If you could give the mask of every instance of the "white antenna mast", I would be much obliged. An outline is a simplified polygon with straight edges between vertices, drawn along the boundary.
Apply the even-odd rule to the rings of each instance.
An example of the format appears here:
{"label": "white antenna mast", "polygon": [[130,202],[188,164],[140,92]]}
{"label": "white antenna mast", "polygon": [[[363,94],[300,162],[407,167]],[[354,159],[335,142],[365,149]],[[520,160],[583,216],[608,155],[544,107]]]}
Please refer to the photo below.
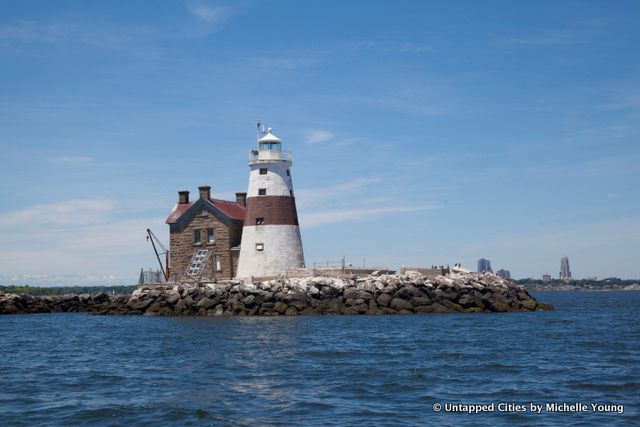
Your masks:
{"label": "white antenna mast", "polygon": [[257,120],[257,145],[259,141],[259,140],[261,136],[261,122],[259,117]]}
{"label": "white antenna mast", "polygon": [[264,126],[261,122],[260,118],[258,118],[257,121],[257,142],[259,143],[260,138],[264,135],[266,134]]}

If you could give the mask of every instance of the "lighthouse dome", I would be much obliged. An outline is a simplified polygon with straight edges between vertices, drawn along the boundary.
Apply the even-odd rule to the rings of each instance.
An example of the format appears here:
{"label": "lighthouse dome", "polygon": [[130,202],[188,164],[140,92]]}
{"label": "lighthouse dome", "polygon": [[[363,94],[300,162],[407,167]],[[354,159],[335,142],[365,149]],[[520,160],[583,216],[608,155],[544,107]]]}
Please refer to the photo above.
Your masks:
{"label": "lighthouse dome", "polygon": [[281,140],[276,136],[272,133],[272,129],[268,127],[267,133],[266,135],[259,139],[259,143],[281,143]]}

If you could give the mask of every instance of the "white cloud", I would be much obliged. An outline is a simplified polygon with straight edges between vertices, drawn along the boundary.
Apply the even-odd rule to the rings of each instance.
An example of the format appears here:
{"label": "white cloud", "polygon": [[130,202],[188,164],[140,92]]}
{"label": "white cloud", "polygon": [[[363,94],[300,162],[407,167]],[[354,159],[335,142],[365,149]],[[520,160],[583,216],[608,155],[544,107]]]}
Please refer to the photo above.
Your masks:
{"label": "white cloud", "polygon": [[296,191],[296,202],[298,207],[306,208],[318,205],[330,200],[335,201],[342,198],[350,198],[350,195],[360,192],[367,187],[380,182],[381,178],[359,178],[354,180],[339,183],[328,186],[308,189],[301,189]]}
{"label": "white cloud", "polygon": [[228,9],[220,7],[213,6],[202,3],[192,3],[187,6],[189,12],[200,20],[205,22],[209,24],[220,24],[224,22],[228,17]]}
{"label": "white cloud", "polygon": [[460,110],[453,105],[447,105],[441,102],[441,98],[436,99],[435,97],[428,95],[410,94],[412,95],[366,96],[340,96],[333,99],[333,102],[337,102],[356,105],[363,107],[368,107],[411,114],[418,116],[430,117],[439,116],[445,116],[454,114],[454,108]]}
{"label": "white cloud", "polygon": [[93,22],[89,20],[71,19],[67,21],[43,20],[19,21],[0,23],[0,49],[6,50],[20,49],[29,45],[65,43],[81,44],[124,53],[144,59],[162,59],[171,58],[170,51],[165,45],[167,40],[190,39],[206,36],[223,24],[231,15],[231,8],[211,6],[198,1],[187,5],[187,9],[197,20],[200,25],[189,24],[184,26],[176,26],[169,28],[138,23],[131,25],[118,25]]}
{"label": "white cloud", "polygon": [[287,70],[293,70],[301,68],[307,68],[313,65],[315,62],[314,60],[309,58],[283,57],[265,57],[261,58],[257,58],[251,61],[254,64],[259,67],[266,68],[279,68]]}
{"label": "white cloud", "polygon": [[78,224],[84,225],[97,223],[105,220],[106,216],[114,210],[115,205],[113,201],[101,199],[93,199],[91,200],[75,200],[46,204],[40,204],[31,206],[8,213],[0,214],[0,227],[15,226],[23,225],[34,226],[46,224],[55,224],[59,225]]}
{"label": "white cloud", "polygon": [[[52,226],[44,224],[24,224],[10,228],[0,234],[0,265],[0,270],[6,275],[46,275],[45,280],[29,280],[28,283],[56,284],[63,285],[65,280],[53,280],[51,276],[83,277],[92,282],[99,281],[108,281],[108,276],[114,276],[121,285],[123,281],[133,285],[141,268],[157,268],[156,260],[150,245],[146,240],[146,228],[151,228],[157,231],[167,231],[162,218],[150,217],[131,219],[116,219],[112,216],[104,216],[102,220],[86,224],[74,222]],[[168,246],[168,239],[163,233],[159,232],[160,239]],[[80,284],[79,280],[73,280],[75,284]],[[90,280],[87,276],[97,277]]]}
{"label": "white cloud", "polygon": [[540,30],[527,35],[506,38],[502,41],[507,44],[516,45],[538,45],[542,46],[547,45],[568,45],[572,44],[583,43],[587,41],[591,31],[578,29],[577,30],[567,29],[549,29],[545,30]]}
{"label": "white cloud", "polygon": [[328,131],[324,130],[311,130],[307,132],[307,144],[315,144],[321,142],[325,142],[334,138],[334,134]]}
{"label": "white cloud", "polygon": [[419,43],[405,42],[381,41],[354,41],[347,44],[351,49],[358,50],[366,50],[384,53],[415,53],[413,54],[431,52],[434,50],[431,46]]}
{"label": "white cloud", "polygon": [[[388,197],[388,189],[380,189],[380,184],[384,180],[380,178],[360,178],[354,180],[317,188],[307,189],[302,189],[297,192],[296,200],[300,215],[300,225],[304,228],[310,228],[326,224],[349,221],[357,219],[382,216],[392,214],[431,210],[441,207],[436,205],[402,206]],[[318,206],[330,206],[334,209],[318,211]],[[368,191],[374,187],[383,192],[377,195],[375,191]]]}
{"label": "white cloud", "polygon": [[68,33],[69,29],[67,25],[56,23],[42,23],[31,21],[18,21],[13,23],[0,24],[0,41],[9,42],[14,41],[24,43],[30,43],[34,42],[43,43],[54,43],[65,37]]}
{"label": "white cloud", "polygon": [[425,205],[423,206],[402,206],[374,207],[354,209],[337,210],[321,212],[316,212],[301,215],[300,225],[304,228],[310,228],[326,224],[349,221],[359,219],[383,216],[388,214],[405,213],[433,210],[439,208],[439,206],[433,205]]}
{"label": "white cloud", "polygon": [[86,163],[92,161],[92,158],[84,156],[64,156],[60,157],[56,157],[51,159],[51,162],[58,164],[71,164]]}

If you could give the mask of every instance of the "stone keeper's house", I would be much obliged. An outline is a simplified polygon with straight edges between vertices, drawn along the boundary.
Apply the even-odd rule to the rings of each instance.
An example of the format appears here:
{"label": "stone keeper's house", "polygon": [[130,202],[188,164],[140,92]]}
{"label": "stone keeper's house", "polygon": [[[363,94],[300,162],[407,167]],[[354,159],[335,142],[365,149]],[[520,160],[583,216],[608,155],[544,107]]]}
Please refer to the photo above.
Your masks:
{"label": "stone keeper's house", "polygon": [[199,190],[199,199],[194,202],[189,202],[189,191],[179,191],[179,199],[166,221],[170,228],[170,280],[179,280],[183,278],[194,254],[197,249],[208,249],[212,252],[202,276],[207,278],[230,279],[235,276],[239,258],[241,237],[246,206],[246,193],[236,193],[236,201],[232,202],[211,198],[210,186],[201,186]]}

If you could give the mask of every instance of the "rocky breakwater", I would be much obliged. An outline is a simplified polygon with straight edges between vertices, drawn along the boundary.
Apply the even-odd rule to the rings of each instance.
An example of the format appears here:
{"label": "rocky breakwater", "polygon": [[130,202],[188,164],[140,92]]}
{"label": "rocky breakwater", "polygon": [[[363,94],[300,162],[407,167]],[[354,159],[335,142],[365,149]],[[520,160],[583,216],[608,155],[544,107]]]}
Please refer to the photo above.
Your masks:
{"label": "rocky breakwater", "polygon": [[370,314],[469,312],[504,312],[546,310],[554,307],[537,301],[527,291],[491,274],[469,274],[430,278],[414,273],[409,273],[402,276],[388,275],[374,275],[352,279],[319,277],[299,279],[283,279],[250,283],[236,281],[192,286],[178,285],[136,289],[125,304],[118,302],[108,304],[96,312],[100,314],[188,315],[214,316],[233,315],[265,315]]}
{"label": "rocky breakwater", "polygon": [[103,292],[94,295],[86,294],[53,295],[51,296],[36,296],[25,294],[4,294],[0,293],[0,314],[25,314],[44,313],[67,312],[97,312],[108,308],[112,306],[125,305],[131,296],[127,295],[111,296]]}
{"label": "rocky breakwater", "polygon": [[402,276],[388,275],[374,275],[356,278],[311,277],[302,279],[291,278],[257,282],[231,281],[192,285],[169,285],[139,288],[130,295],[110,296],[103,293],[95,295],[72,295],[39,297],[26,295],[0,295],[0,314],[63,312],[86,312],[98,314],[227,316],[236,315],[263,315],[372,314],[434,313],[455,312],[506,312],[545,310],[554,308],[538,301],[525,290],[491,274],[472,274],[445,276],[429,278],[417,273],[410,272]]}

